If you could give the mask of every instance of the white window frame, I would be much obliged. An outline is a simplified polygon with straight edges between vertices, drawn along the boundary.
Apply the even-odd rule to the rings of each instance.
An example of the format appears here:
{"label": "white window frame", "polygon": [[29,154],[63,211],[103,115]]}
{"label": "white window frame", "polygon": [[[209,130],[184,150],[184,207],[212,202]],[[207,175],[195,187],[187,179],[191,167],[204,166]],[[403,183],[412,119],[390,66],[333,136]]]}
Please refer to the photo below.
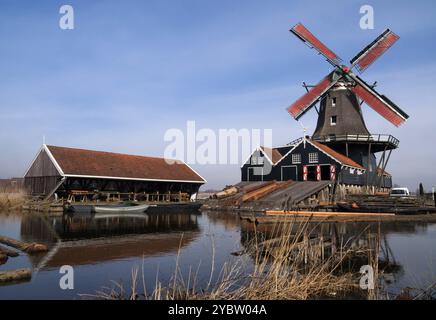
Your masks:
{"label": "white window frame", "polygon": [[291,157],[291,163],[294,164],[301,164],[301,153],[294,153],[296,154],[292,154]]}
{"label": "white window frame", "polygon": [[332,107],[336,107],[336,97],[332,97],[331,100],[331,105]]}
{"label": "white window frame", "polygon": [[319,156],[318,152],[310,152],[308,155],[308,159],[309,161],[307,162],[312,163],[318,163],[319,161]]}
{"label": "white window frame", "polygon": [[[337,116],[335,115],[333,116],[331,116],[330,119],[330,125],[332,126],[336,126],[337,122]],[[335,122],[333,122],[333,118],[335,118]]]}
{"label": "white window frame", "polygon": [[251,157],[251,161],[250,164],[253,165],[263,165],[264,163],[264,157],[259,155],[254,155]]}
{"label": "white window frame", "polygon": [[257,165],[257,156],[255,155],[254,154],[251,158],[250,164],[253,165]]}

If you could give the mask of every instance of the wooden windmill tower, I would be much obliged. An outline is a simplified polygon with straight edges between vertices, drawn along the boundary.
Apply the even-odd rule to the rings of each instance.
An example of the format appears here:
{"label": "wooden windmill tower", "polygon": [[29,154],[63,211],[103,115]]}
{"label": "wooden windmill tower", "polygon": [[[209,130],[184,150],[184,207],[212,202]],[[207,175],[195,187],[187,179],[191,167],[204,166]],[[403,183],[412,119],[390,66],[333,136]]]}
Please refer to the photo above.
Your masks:
{"label": "wooden windmill tower", "polygon": [[[297,120],[299,119],[319,102],[318,117],[317,126],[312,136],[312,140],[318,141],[347,156],[363,166],[366,170],[366,185],[379,185],[383,175],[392,150],[398,148],[399,140],[390,135],[384,134],[370,134],[366,126],[362,115],[361,104],[364,102],[392,124],[399,126],[407,120],[409,116],[388,98],[381,94],[351,71],[354,67],[361,73],[397,41],[399,37],[388,29],[386,30],[352,59],[350,67],[341,64],[341,59],[312,34],[309,30],[300,23],[293,27],[290,31],[301,40],[324,56],[335,69],[330,73],[288,108],[288,112]],[[375,154],[382,152],[378,164]]]}

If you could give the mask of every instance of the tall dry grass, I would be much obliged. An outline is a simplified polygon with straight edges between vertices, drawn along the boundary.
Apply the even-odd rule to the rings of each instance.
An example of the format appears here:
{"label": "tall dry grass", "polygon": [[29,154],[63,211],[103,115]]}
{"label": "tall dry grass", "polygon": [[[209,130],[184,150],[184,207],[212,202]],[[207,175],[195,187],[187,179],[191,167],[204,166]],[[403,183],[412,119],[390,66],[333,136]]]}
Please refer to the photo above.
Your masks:
{"label": "tall dry grass", "polygon": [[25,192],[21,191],[17,192],[12,192],[14,193],[5,192],[0,192],[0,210],[12,210],[19,209],[24,204],[26,200],[26,196]]}
{"label": "tall dry grass", "polygon": [[344,270],[344,262],[349,260],[356,253],[345,245],[339,248],[333,253],[328,254],[322,239],[311,239],[311,228],[308,220],[297,227],[293,224],[277,224],[272,239],[264,241],[256,231],[250,244],[246,245],[245,254],[250,255],[253,262],[253,270],[247,273],[243,259],[225,263],[220,270],[216,281],[212,281],[214,274],[214,262],[212,258],[211,274],[209,282],[201,287],[197,285],[198,269],[190,268],[187,275],[183,275],[179,267],[180,249],[177,256],[175,270],[173,275],[165,285],[159,280],[157,273],[153,291],[147,293],[143,270],[141,276],[139,266],[132,269],[131,288],[127,291],[121,283],[113,282],[113,287],[105,287],[93,294],[81,295],[86,298],[107,299],[136,299],[169,300],[207,299],[232,300],[250,299],[277,300],[334,298],[356,296],[356,292],[368,299],[368,292],[364,293],[359,288],[359,274],[350,270]]}

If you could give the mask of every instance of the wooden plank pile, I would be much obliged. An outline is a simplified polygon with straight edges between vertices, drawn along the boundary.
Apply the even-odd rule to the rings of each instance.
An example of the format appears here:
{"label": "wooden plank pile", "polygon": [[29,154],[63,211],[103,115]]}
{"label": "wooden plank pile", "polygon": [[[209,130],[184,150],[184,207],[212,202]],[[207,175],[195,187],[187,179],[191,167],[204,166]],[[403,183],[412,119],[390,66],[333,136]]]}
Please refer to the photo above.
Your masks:
{"label": "wooden plank pile", "polygon": [[347,202],[355,202],[364,206],[390,207],[419,207],[423,205],[423,201],[419,198],[415,197],[391,197],[384,195],[378,195],[356,194],[351,194],[346,196]]}
{"label": "wooden plank pile", "polygon": [[352,205],[355,208],[359,208],[362,210],[369,212],[394,212],[398,214],[413,214],[432,213],[436,213],[436,207],[426,206],[424,200],[418,197],[391,197],[384,195],[376,195],[354,194],[352,195],[347,195],[346,199],[347,203]]}
{"label": "wooden plank pile", "polygon": [[254,201],[258,200],[278,190],[283,189],[289,186],[292,182],[293,181],[288,181],[280,182],[272,181],[272,182],[262,186],[258,187],[253,190],[247,191],[242,197],[240,202]]}
{"label": "wooden plank pile", "polygon": [[352,212],[327,212],[305,211],[295,211],[273,210],[268,210],[264,212],[268,217],[268,215],[272,216],[277,215],[293,216],[316,217],[331,217],[340,216],[345,217],[368,216],[372,217],[389,216],[394,216],[394,213],[381,213],[359,212],[356,213]]}

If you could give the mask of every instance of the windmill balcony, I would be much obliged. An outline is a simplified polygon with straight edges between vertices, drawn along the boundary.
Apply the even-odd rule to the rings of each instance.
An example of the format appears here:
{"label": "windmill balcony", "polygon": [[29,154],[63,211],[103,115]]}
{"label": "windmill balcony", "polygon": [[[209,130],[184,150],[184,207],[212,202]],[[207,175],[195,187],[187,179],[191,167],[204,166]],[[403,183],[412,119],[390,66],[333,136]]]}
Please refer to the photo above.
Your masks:
{"label": "windmill balcony", "polygon": [[384,134],[372,134],[368,135],[362,134],[345,134],[343,135],[332,135],[324,136],[313,138],[313,140],[323,143],[329,144],[330,143],[342,143],[365,144],[382,145],[388,148],[386,150],[397,148],[399,144],[399,140],[392,135]]}

